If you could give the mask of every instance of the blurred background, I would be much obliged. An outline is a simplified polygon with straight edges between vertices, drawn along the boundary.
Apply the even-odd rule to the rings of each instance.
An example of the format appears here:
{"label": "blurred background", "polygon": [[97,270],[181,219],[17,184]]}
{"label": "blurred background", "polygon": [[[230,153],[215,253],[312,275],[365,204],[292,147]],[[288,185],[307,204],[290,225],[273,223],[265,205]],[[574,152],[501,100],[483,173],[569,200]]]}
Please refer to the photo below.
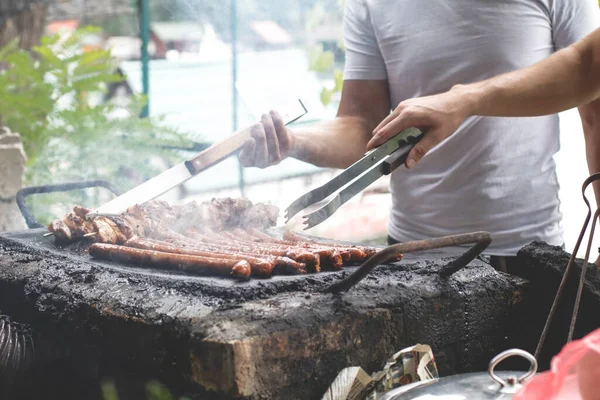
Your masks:
{"label": "blurred background", "polygon": [[[0,198],[9,198],[11,188],[93,179],[106,179],[124,191],[200,151],[221,138],[260,119],[260,115],[272,109],[284,110],[301,98],[309,113],[290,127],[335,117],[340,94],[344,56],[342,38],[343,0],[59,0],[1,0],[0,9],[0,125],[5,127],[5,137],[19,133],[20,145],[0,138],[1,166],[5,177],[14,177]],[[234,156],[163,196],[169,202],[201,201],[217,197],[247,197],[254,202],[265,202],[279,206],[282,212],[297,197],[327,181],[340,171],[321,169],[289,158],[276,167],[242,169]],[[557,158],[567,250],[571,251],[587,211],[579,193],[582,182],[588,176],[581,125],[576,110],[561,114],[562,148]],[[311,234],[345,240],[384,243],[390,198],[387,179],[382,179],[346,205],[328,221],[310,230]],[[73,204],[96,206],[110,197],[102,188],[83,191],[31,196],[26,200],[41,223],[66,213]],[[14,230],[24,225],[19,219],[6,217],[18,211],[13,203],[4,205],[0,230]],[[597,256],[597,243],[592,249],[592,258]],[[290,227],[299,229],[297,218]]]}

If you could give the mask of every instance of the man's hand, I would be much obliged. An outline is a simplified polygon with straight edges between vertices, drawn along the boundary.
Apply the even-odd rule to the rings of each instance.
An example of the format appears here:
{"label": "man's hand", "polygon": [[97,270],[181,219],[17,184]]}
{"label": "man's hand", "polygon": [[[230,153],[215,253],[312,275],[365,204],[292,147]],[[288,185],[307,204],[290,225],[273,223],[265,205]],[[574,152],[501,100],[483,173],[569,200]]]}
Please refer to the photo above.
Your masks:
{"label": "man's hand", "polygon": [[410,168],[424,156],[429,150],[455,132],[463,121],[469,114],[469,97],[467,92],[462,92],[459,86],[443,94],[406,100],[400,103],[393,112],[380,123],[373,131],[374,135],[367,145],[368,150],[378,146],[382,144],[393,136],[406,129],[412,127],[428,129],[423,138],[413,147],[406,160],[406,167]]}
{"label": "man's hand", "polygon": [[254,167],[265,168],[272,165],[276,165],[288,156],[293,147],[295,140],[294,135],[286,128],[282,119],[276,111],[271,111],[270,113],[262,115],[261,122],[255,124],[251,129],[251,137],[245,143],[239,156],[240,163],[245,167]]}

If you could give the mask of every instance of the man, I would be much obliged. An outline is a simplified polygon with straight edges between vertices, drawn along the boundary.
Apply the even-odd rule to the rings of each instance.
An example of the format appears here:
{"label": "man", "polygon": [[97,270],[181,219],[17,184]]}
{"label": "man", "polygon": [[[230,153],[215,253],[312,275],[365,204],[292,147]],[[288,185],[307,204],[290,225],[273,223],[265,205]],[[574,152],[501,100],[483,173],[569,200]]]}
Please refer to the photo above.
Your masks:
{"label": "man", "polygon": [[[595,0],[462,0],[458,2],[443,2],[431,0],[347,0],[344,21],[346,60],[342,98],[336,118],[306,130],[293,132],[285,128],[275,113],[264,116],[240,155],[243,165],[265,167],[290,156],[324,167],[345,168],[363,155],[375,127],[389,115],[389,110],[407,99],[446,91],[457,84],[477,81],[530,65],[575,42],[596,28],[599,22]],[[411,169],[398,169],[391,176],[392,206],[388,228],[391,242],[412,240],[480,230],[490,231],[494,240],[486,252],[494,256],[493,265],[504,270],[505,256],[514,256],[519,249],[534,240],[542,240],[555,245],[563,244],[556,174],[552,157],[559,147],[558,116],[507,119],[471,116],[442,144],[430,150],[430,154]],[[591,105],[580,108],[587,138],[600,137],[600,106]],[[590,139],[588,149],[596,149],[596,144]]]}
{"label": "man", "polygon": [[[514,117],[547,115],[567,110],[574,107],[594,104],[600,100],[600,28],[572,45],[531,66],[472,84],[455,86],[448,92],[436,95],[407,100],[399,104],[397,108],[375,128],[373,137],[367,147],[375,147],[383,143],[397,132],[412,126],[427,127],[427,133],[422,141],[415,146],[407,158],[406,167],[411,168],[432,148],[454,133],[466,118],[474,115],[485,116],[510,116]],[[597,161],[598,157],[591,151],[587,153],[589,161]],[[600,171],[595,163],[590,163],[590,174]],[[591,113],[590,117],[598,117]],[[596,149],[592,145],[590,151]],[[594,121],[583,121],[589,123]]]}
{"label": "man", "polygon": [[[466,118],[474,115],[515,117],[548,115],[579,106],[583,116],[588,118],[583,120],[586,141],[588,166],[590,174],[600,172],[600,148],[596,131],[585,127],[596,126],[598,115],[592,111],[600,105],[600,28],[572,45],[529,67],[469,85],[457,85],[446,93],[404,101],[383,121],[375,128],[373,137],[368,145],[369,148],[378,146],[397,132],[412,126],[427,127],[427,134],[411,151],[406,162],[407,168],[411,168],[430,150],[455,132]],[[600,185],[596,182],[594,187],[596,204],[600,205]],[[595,263],[600,268],[600,256]]]}

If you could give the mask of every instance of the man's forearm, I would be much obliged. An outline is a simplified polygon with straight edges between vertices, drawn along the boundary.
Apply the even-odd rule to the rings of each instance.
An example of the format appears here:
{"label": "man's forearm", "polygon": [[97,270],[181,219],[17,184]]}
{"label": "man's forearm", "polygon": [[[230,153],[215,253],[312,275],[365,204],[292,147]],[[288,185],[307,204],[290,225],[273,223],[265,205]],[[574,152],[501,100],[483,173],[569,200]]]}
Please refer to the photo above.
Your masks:
{"label": "man's forearm", "polygon": [[294,131],[295,141],[291,156],[300,160],[322,167],[344,169],[364,155],[366,146],[370,136],[370,128],[365,120],[359,117],[341,116],[329,121],[319,123],[307,128]]}
{"label": "man's forearm", "polygon": [[[596,100],[579,108],[585,140],[586,152],[586,156],[589,173],[592,174],[600,172],[600,100]],[[600,206],[600,182],[595,182],[594,185],[596,204]]]}
{"label": "man's forearm", "polygon": [[590,102],[599,97],[600,93],[600,28],[580,41],[529,67],[492,78],[478,83],[458,86],[452,89],[464,94],[468,98],[466,115],[499,116],[528,116],[552,114]]}

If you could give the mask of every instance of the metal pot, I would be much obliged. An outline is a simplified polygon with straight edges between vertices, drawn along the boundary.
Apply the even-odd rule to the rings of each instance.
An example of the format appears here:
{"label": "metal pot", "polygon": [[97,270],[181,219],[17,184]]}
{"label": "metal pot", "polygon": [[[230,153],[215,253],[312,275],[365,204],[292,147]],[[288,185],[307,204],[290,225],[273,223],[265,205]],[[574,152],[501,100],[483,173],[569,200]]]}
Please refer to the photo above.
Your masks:
{"label": "metal pot", "polygon": [[[520,390],[524,383],[536,374],[538,366],[535,357],[525,351],[518,349],[510,349],[499,354],[492,359],[488,367],[488,373],[483,372],[460,374],[442,378],[418,382],[397,388],[385,394],[381,400],[492,400],[509,400]],[[530,368],[528,372],[508,371],[495,371],[496,366],[502,361],[511,356],[520,356],[530,361]]]}

